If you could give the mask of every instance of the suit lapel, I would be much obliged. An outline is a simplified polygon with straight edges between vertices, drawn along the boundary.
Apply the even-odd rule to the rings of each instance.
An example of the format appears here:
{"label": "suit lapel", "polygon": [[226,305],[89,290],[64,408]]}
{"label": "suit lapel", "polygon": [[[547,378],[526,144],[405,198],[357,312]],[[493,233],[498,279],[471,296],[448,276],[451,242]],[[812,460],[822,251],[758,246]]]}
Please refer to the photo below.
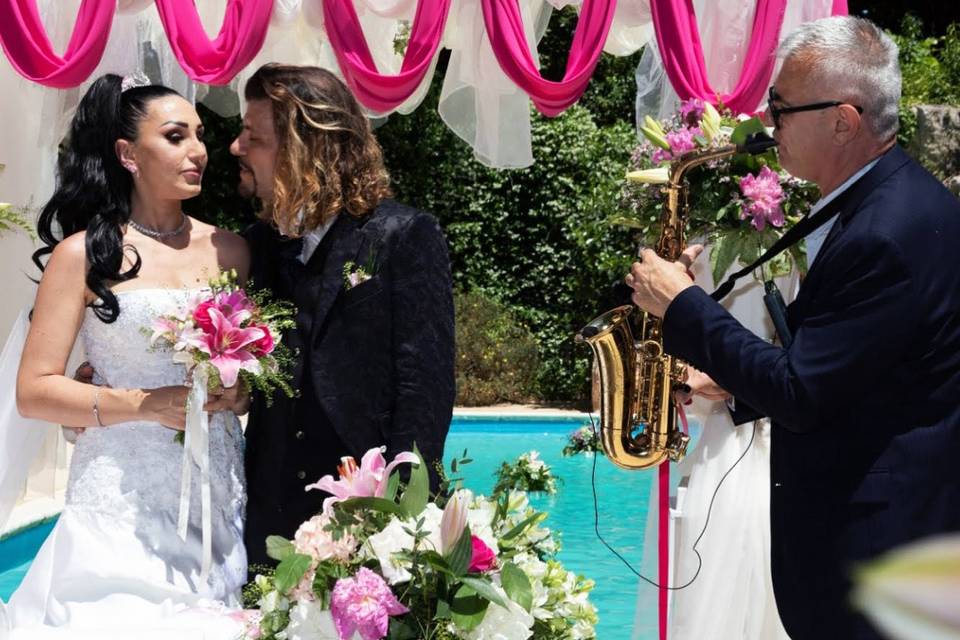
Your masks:
{"label": "suit lapel", "polygon": [[894,173],[909,162],[910,158],[899,145],[895,145],[890,151],[883,156],[875,166],[851,186],[849,195],[843,194],[845,201],[837,215],[837,218],[826,238],[813,265],[809,265],[809,269],[795,301],[788,310],[788,316],[792,324],[797,324],[803,315],[803,308],[810,293],[816,289],[817,282],[821,275],[828,249],[843,233],[859,209],[865,198]]}
{"label": "suit lapel", "polygon": [[314,334],[323,326],[325,319],[338,295],[343,289],[343,270],[346,263],[357,258],[363,239],[361,220],[344,212],[339,217],[328,233],[329,237],[323,239],[330,241],[320,256],[320,247],[308,263],[308,270],[313,274],[319,274],[319,278],[314,278],[310,285],[315,288],[310,298],[314,300],[312,329]]}

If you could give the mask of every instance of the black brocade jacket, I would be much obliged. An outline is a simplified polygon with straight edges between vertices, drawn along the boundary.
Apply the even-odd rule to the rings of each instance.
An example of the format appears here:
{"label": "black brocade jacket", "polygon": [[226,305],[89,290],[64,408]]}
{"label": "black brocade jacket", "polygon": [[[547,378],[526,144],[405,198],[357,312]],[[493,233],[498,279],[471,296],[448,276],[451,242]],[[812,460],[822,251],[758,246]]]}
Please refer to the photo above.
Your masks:
{"label": "black brocade jacket", "polygon": [[[450,266],[446,242],[436,220],[430,215],[388,199],[363,218],[340,214],[305,266],[299,263],[300,241],[287,239],[266,223],[256,223],[244,233],[251,247],[251,279],[255,288],[268,288],[276,298],[289,300],[297,306],[297,326],[282,339],[299,353],[293,379],[301,395],[291,400],[277,393],[270,408],[263,397],[254,396],[247,429],[246,468],[248,485],[247,546],[251,563],[265,561],[263,554],[265,535],[278,534],[291,538],[299,524],[319,511],[325,493],[318,491],[305,492],[303,487],[328,473],[335,474],[340,456],[349,455],[359,460],[370,447],[385,446],[387,458],[416,444],[430,468],[432,484],[437,485],[433,464],[441,460],[455,397],[454,368],[454,320]],[[366,269],[371,277],[351,288],[345,284],[344,266],[351,262]]]}

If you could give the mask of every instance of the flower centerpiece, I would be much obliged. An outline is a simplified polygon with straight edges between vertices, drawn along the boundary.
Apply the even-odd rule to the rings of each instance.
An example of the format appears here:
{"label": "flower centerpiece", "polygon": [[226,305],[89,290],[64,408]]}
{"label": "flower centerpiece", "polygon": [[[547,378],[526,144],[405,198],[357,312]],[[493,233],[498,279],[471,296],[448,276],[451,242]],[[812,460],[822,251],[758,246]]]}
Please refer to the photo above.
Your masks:
{"label": "flower centerpiece", "polygon": [[539,458],[539,451],[530,451],[520,455],[514,463],[503,462],[496,473],[497,481],[493,493],[498,493],[511,490],[519,490],[527,492],[544,492],[550,494],[556,493],[557,480],[554,476],[549,465]]}
{"label": "flower centerpiece", "polygon": [[596,453],[603,453],[601,442],[598,434],[591,424],[585,424],[569,434],[567,443],[562,450],[562,455],[567,457],[583,453],[589,454]]}
{"label": "flower centerpiece", "polygon": [[[707,163],[689,173],[689,238],[702,238],[709,246],[713,282],[718,283],[733,263],[749,264],[768,248],[797,220],[808,211],[818,196],[815,186],[788,175],[780,166],[774,149],[759,155],[737,154],[731,158]],[[644,138],[632,154],[624,197],[629,213],[612,221],[639,229],[645,244],[653,245],[658,237],[664,202],[659,185],[667,182],[671,162],[684,153],[743,143],[748,135],[766,130],[759,118],[735,114],[725,109],[719,112],[713,106],[698,99],[683,101],[676,115],[664,121],[657,121],[647,116],[640,129]],[[768,263],[770,275],[785,275],[793,268],[806,269],[805,254],[798,244]]]}
{"label": "flower centerpiece", "polygon": [[[417,453],[401,453],[388,464],[380,449],[371,449],[358,464],[351,458],[345,458],[336,479],[328,475],[306,488],[328,491],[322,512],[301,525],[292,541],[273,536],[266,541],[269,555],[280,561],[272,575],[260,573],[247,591],[255,600],[255,608],[247,612],[248,639],[374,639],[420,640],[478,639],[574,639],[595,637],[596,611],[588,599],[593,583],[565,570],[555,559],[558,546],[542,523],[546,515],[532,510],[523,492],[501,492],[490,497],[478,496],[447,481],[436,498],[429,499],[427,469]],[[413,463],[408,484],[401,490],[397,466]]]}

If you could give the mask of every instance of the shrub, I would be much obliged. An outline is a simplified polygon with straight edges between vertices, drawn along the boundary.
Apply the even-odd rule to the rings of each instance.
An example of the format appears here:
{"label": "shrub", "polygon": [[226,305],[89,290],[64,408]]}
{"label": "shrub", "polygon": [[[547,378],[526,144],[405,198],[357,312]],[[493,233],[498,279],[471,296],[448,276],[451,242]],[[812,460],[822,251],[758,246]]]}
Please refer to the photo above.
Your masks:
{"label": "shrub", "polygon": [[531,332],[501,304],[478,293],[458,293],[455,297],[456,331],[456,363],[457,405],[474,406],[505,402],[522,402],[530,399],[538,362],[537,344]]}

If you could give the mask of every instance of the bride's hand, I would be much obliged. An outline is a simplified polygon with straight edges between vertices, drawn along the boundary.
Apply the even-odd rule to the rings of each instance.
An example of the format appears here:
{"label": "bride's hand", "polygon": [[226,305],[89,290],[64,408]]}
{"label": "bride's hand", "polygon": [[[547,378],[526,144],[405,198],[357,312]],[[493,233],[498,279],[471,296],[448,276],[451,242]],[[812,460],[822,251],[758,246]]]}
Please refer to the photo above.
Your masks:
{"label": "bride's hand", "polygon": [[143,390],[144,396],[141,408],[151,420],[176,430],[185,430],[187,400],[190,388],[180,385]]}
{"label": "bride's hand", "polygon": [[223,411],[230,411],[239,416],[247,413],[250,405],[250,395],[246,385],[239,381],[232,387],[226,388],[222,388],[215,392],[210,392],[208,400],[203,409],[208,412]]}

